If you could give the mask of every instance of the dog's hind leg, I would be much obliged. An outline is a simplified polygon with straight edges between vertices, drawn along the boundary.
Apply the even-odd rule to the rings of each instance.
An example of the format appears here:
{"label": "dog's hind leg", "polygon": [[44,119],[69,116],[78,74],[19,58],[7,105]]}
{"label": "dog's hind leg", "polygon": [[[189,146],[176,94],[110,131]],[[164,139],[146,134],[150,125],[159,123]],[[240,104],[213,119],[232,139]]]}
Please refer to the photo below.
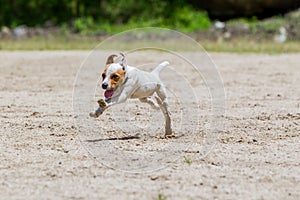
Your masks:
{"label": "dog's hind leg", "polygon": [[157,110],[161,107],[150,97],[142,97],[144,98],[139,98],[140,101],[144,103],[148,103],[151,107]]}
{"label": "dog's hind leg", "polygon": [[170,116],[171,114],[168,107],[168,102],[165,89],[164,86],[160,85],[159,89],[156,92],[158,96],[159,97],[155,96],[155,97],[162,111],[166,121],[165,122],[165,137],[173,137],[175,136],[172,131],[171,117]]}

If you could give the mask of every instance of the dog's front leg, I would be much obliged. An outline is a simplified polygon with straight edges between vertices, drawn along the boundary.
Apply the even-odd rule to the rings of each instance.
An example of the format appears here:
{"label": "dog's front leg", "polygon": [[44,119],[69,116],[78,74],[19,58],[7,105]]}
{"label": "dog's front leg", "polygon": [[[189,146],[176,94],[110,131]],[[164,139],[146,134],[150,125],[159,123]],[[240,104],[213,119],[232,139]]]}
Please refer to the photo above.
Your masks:
{"label": "dog's front leg", "polygon": [[100,99],[98,101],[99,106],[97,110],[94,112],[89,114],[91,118],[92,117],[96,118],[98,117],[102,114],[107,107],[107,103],[104,101],[106,100]]}
{"label": "dog's front leg", "polygon": [[90,113],[90,117],[94,117],[96,118],[100,116],[106,109],[113,105],[125,102],[130,97],[134,90],[132,89],[123,88],[125,89],[118,95],[107,100],[103,100],[103,99],[98,100],[99,107],[94,113]]}

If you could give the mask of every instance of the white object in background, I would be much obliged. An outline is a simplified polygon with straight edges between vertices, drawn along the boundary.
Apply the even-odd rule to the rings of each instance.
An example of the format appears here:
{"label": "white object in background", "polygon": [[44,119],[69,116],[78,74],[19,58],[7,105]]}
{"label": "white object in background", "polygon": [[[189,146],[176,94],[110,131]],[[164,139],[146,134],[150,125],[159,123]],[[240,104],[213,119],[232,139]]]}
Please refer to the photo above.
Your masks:
{"label": "white object in background", "polygon": [[216,29],[221,29],[225,28],[225,23],[224,22],[216,21],[214,25]]}
{"label": "white object in background", "polygon": [[285,28],[284,27],[280,27],[279,30],[279,35],[275,35],[274,37],[274,41],[276,42],[281,43],[285,42],[287,39],[287,32]]}

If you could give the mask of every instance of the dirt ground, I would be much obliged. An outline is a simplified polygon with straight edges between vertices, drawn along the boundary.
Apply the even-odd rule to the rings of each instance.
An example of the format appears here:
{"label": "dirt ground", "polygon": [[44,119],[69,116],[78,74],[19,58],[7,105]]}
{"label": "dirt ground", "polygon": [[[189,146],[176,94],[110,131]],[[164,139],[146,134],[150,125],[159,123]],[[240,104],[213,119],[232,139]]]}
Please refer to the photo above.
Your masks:
{"label": "dirt ground", "polygon": [[[212,150],[207,156],[199,158],[196,151],[184,151],[180,147],[192,142],[194,147],[201,149],[201,138],[209,134],[209,129],[199,128],[198,140],[191,140],[188,133],[178,132],[182,137],[171,139],[162,139],[156,136],[164,133],[159,129],[164,121],[156,120],[153,126],[157,125],[153,135],[145,134],[135,138],[128,138],[144,129],[146,133],[152,131],[151,121],[157,117],[147,106],[133,100],[124,106],[113,108],[98,119],[83,118],[88,123],[92,122],[101,128],[86,133],[79,128],[90,128],[85,124],[79,124],[72,107],[74,82],[81,63],[88,55],[89,51],[55,51],[9,52],[1,51],[0,56],[0,122],[1,126],[0,133],[1,142],[0,147],[0,199],[300,199],[300,67],[300,54],[287,54],[279,55],[210,53],[211,57],[217,65],[224,83],[226,112],[222,119],[224,123],[223,131],[217,138]],[[198,123],[200,127],[204,126],[210,113],[209,105],[206,105],[207,95],[200,96],[203,103],[199,107],[201,115],[197,121],[192,121],[188,127]],[[154,170],[140,173],[135,173],[131,164],[140,159]],[[184,103],[170,97],[170,104],[175,122],[180,119],[177,105]],[[166,76],[167,84],[174,82],[172,91],[183,91],[181,82],[172,80]],[[163,155],[158,160],[147,160],[149,156]],[[128,123],[120,113],[129,113],[126,117],[133,118]],[[137,128],[132,125],[132,121],[142,125]],[[122,162],[113,162],[124,158],[125,162],[122,169]],[[151,56],[146,56],[142,59],[151,60]],[[128,154],[136,156],[134,160],[132,156],[125,159]],[[193,76],[192,72],[186,71],[187,75]],[[102,147],[111,147],[104,151]],[[133,159],[129,164],[127,159]],[[115,125],[125,121],[122,125]]]}

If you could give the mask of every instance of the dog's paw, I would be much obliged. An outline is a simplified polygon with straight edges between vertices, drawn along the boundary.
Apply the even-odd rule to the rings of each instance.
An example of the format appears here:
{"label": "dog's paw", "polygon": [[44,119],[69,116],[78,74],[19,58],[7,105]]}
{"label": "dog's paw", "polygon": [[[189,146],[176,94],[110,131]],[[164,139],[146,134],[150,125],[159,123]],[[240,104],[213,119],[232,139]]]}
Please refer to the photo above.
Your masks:
{"label": "dog's paw", "polygon": [[90,117],[98,118],[103,112],[103,110],[100,106],[95,112],[89,114]]}
{"label": "dog's paw", "polygon": [[95,118],[97,118],[99,115],[96,114],[96,112],[93,112],[89,113],[89,116]]}
{"label": "dog's paw", "polygon": [[174,133],[169,134],[165,135],[166,140],[167,139],[174,138],[176,137]]}
{"label": "dog's paw", "polygon": [[99,107],[104,109],[105,107],[106,109],[106,103],[103,99],[99,99],[98,101]]}
{"label": "dog's paw", "polygon": [[167,134],[164,135],[158,136],[155,138],[162,139],[169,139],[176,138],[176,135],[172,133],[173,134],[165,135]]}
{"label": "dog's paw", "polygon": [[175,136],[174,131],[173,133],[172,128],[170,128],[166,127],[165,134],[165,138],[174,138]]}

